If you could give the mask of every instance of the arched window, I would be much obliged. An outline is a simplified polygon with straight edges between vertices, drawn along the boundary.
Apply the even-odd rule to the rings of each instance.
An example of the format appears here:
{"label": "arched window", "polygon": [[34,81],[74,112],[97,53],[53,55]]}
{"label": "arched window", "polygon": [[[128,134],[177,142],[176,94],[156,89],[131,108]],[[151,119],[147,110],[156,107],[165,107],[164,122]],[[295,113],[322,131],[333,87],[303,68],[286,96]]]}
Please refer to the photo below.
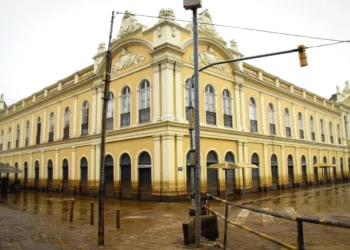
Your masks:
{"label": "arched window", "polygon": [[82,107],[82,114],[81,131],[81,135],[87,135],[89,127],[88,128],[89,120],[89,103],[88,101],[84,101]]}
{"label": "arched window", "polygon": [[2,130],[0,134],[0,151],[4,150],[3,149],[3,145],[4,135],[4,131]]}
{"label": "arched window", "polygon": [[323,119],[320,119],[320,126],[321,138],[322,142],[326,142],[325,141],[324,126]]}
{"label": "arched window", "polygon": [[52,111],[50,115],[49,126],[49,137],[48,141],[51,142],[53,141],[54,133],[54,123],[55,117],[53,112]]}
{"label": "arched window", "polygon": [[313,116],[310,116],[310,124],[311,138],[314,142],[315,140],[315,136],[314,121]]}
{"label": "arched window", "polygon": [[66,107],[64,113],[64,124],[63,135],[63,139],[69,138],[70,124],[70,108],[68,107]]}
{"label": "arched window", "polygon": [[143,80],[140,84],[140,89],[139,108],[139,123],[149,122],[150,120],[150,84],[148,80]]}
{"label": "arched window", "polygon": [[206,123],[216,125],[216,117],[215,98],[215,94],[214,89],[209,83],[205,88],[205,101],[206,119]]}
{"label": "arched window", "polygon": [[122,93],[122,102],[121,119],[120,117],[121,123],[121,127],[130,125],[130,116],[131,96],[131,92],[129,87],[127,86],[123,88]]}
{"label": "arched window", "polygon": [[[252,186],[253,190],[259,188],[260,186],[260,181],[259,168],[252,168]],[[251,158],[251,164],[256,165],[258,167],[260,166],[259,157],[260,156],[256,153],[253,153],[252,157]]]}
{"label": "arched window", "polygon": [[290,116],[288,108],[286,108],[284,113],[285,119],[286,135],[287,137],[291,137],[291,131]]}
{"label": "arched window", "polygon": [[323,158],[323,163],[327,163],[327,157],[325,155]]}
{"label": "arched window", "polygon": [[223,110],[224,126],[229,127],[233,127],[232,114],[231,99],[231,95],[229,91],[230,90],[225,89],[223,92]]}
{"label": "arched window", "polygon": [[106,130],[111,130],[113,129],[114,119],[114,94],[111,92],[109,92],[107,107],[106,122]]}
{"label": "arched window", "polygon": [[37,119],[37,128],[36,133],[37,131],[36,136],[36,144],[40,144],[41,130],[41,119],[39,116]]}
{"label": "arched window", "polygon": [[268,108],[268,113],[270,129],[270,134],[275,135],[276,133],[275,116],[274,112],[275,113],[273,104],[271,103],[269,103]]}
{"label": "arched window", "polygon": [[333,131],[332,123],[330,121],[329,123],[329,129],[330,141],[333,145],[334,144]]}
{"label": "arched window", "polygon": [[314,165],[317,164],[317,157],[315,155],[313,158],[313,163]]}
{"label": "arched window", "polygon": [[194,88],[194,83],[191,84],[191,78],[187,78],[185,84],[185,98],[186,116],[186,120],[189,120],[190,114],[190,92],[191,94],[191,100],[192,105],[193,109],[195,106],[194,93],[195,95]]}
{"label": "arched window", "polygon": [[304,139],[304,135],[303,122],[303,118],[301,112],[298,113],[298,117],[299,133],[299,137],[300,139]]}
{"label": "arched window", "polygon": [[345,133],[345,137],[348,138],[348,124],[346,116],[344,116],[344,125],[345,129],[344,127]]}
{"label": "arched window", "polygon": [[19,146],[20,131],[20,126],[18,123],[16,131],[16,143],[15,141],[16,145],[16,148],[20,147]]}
{"label": "arched window", "polygon": [[258,132],[258,128],[257,113],[257,109],[256,102],[254,98],[250,98],[249,101],[249,108],[250,124],[251,132]]}
{"label": "arched window", "polygon": [[25,146],[28,146],[29,145],[29,141],[30,127],[30,123],[28,120],[26,123],[25,141]]}
{"label": "arched window", "polygon": [[341,125],[337,124],[337,132],[338,140],[338,144],[341,144],[341,135],[340,126]]}
{"label": "arched window", "polygon": [[11,149],[11,145],[12,131],[10,127],[8,130],[8,145],[7,149],[10,150]]}

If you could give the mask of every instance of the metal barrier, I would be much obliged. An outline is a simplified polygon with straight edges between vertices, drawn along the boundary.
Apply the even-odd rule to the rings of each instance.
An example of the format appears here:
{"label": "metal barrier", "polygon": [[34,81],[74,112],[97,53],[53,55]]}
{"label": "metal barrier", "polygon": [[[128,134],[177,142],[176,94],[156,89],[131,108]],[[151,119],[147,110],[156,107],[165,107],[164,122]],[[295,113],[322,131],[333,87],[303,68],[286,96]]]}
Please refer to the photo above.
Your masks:
{"label": "metal barrier", "polygon": [[[237,227],[259,236],[283,247],[289,249],[297,249],[304,250],[304,243],[303,222],[308,223],[325,225],[330,226],[350,229],[350,224],[348,223],[327,220],[323,219],[302,217],[295,217],[287,215],[255,208],[233,203],[223,199],[207,194],[203,194],[203,199],[207,200],[204,206],[207,210],[215,214],[221,218],[225,221],[224,236],[224,249],[226,249],[227,243],[227,224],[231,224]],[[228,220],[228,206],[230,205],[249,210],[255,212],[268,215],[279,218],[297,222],[297,230],[298,228],[297,237],[297,242],[298,246],[296,247],[289,244],[276,239],[265,234],[242,225],[236,222]],[[209,200],[213,199],[225,203],[225,216],[220,214],[211,208],[209,206]]]}

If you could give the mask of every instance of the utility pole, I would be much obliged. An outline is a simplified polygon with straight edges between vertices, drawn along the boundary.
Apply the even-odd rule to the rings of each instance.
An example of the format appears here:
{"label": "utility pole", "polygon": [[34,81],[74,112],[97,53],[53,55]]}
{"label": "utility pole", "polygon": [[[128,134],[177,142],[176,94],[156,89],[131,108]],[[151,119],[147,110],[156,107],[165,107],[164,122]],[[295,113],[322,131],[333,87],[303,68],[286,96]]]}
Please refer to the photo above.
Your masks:
{"label": "utility pole", "polygon": [[101,143],[100,166],[100,171],[99,194],[99,200],[98,223],[98,245],[104,245],[104,207],[105,185],[105,141],[106,119],[107,108],[109,97],[110,76],[111,70],[111,60],[112,60],[110,48],[112,37],[113,24],[114,16],[114,10],[112,13],[109,38],[108,47],[106,54],[106,66],[104,91],[103,102],[102,122],[101,135]]}

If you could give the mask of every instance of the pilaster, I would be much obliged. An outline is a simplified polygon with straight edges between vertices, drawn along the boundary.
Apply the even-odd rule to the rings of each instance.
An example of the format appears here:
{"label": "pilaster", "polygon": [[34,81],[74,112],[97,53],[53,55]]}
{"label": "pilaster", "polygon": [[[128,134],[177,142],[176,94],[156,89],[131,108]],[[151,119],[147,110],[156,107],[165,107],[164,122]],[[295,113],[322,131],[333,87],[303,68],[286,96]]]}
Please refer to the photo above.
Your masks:
{"label": "pilaster", "polygon": [[19,145],[20,147],[24,147],[25,145],[25,131],[24,124],[24,120],[22,117],[21,122],[21,126],[19,138]]}
{"label": "pilaster", "polygon": [[57,179],[56,180],[60,179],[59,176],[59,151],[57,148],[55,151],[55,160],[54,171],[53,175],[54,173],[53,179]]}
{"label": "pilaster", "polygon": [[74,145],[72,148],[72,158],[71,163],[72,167],[71,176],[72,176],[71,179],[73,182],[73,186],[76,179],[76,148]]}
{"label": "pilaster", "polygon": [[262,120],[263,134],[267,134],[266,123],[265,109],[266,107],[265,108],[264,93],[262,92],[260,92],[261,109]]}
{"label": "pilaster", "polygon": [[292,120],[294,131],[294,135],[292,135],[292,138],[296,138],[295,139],[299,138],[298,128],[297,123],[297,117],[295,111],[295,105],[296,104],[292,103]]}
{"label": "pilaster", "polygon": [[42,136],[42,142],[47,142],[46,135],[47,135],[46,130],[46,126],[48,122],[49,124],[50,120],[51,119],[47,119],[47,109],[45,106],[44,111],[42,123],[43,127]]}
{"label": "pilaster", "polygon": [[244,131],[248,131],[246,123],[246,114],[247,112],[245,99],[244,86],[242,85],[240,86],[241,106],[242,122],[242,130]]}
{"label": "pilaster", "polygon": [[173,74],[174,66],[175,62],[169,59],[164,59],[166,60],[161,61],[161,91],[162,99],[161,97],[162,103],[161,102],[162,107],[162,112],[161,119],[164,120],[173,120],[174,118],[174,92],[173,94],[174,88],[174,81]]}
{"label": "pilaster", "polygon": [[76,94],[74,97],[73,112],[73,118],[72,116],[73,124],[73,135],[71,136],[76,137],[77,120],[78,114],[77,107],[77,103],[78,97]]}
{"label": "pilaster", "polygon": [[186,169],[186,165],[184,161],[183,148],[183,137],[185,136],[177,134],[176,137],[176,153],[177,161],[176,161],[178,166],[176,166],[174,167],[176,168],[179,166],[182,167],[182,171],[178,171],[178,169],[176,169],[175,170],[177,174],[177,183],[178,191],[181,193],[185,193],[187,192],[186,188],[186,175],[185,177]]}
{"label": "pilaster", "polygon": [[153,122],[155,122],[159,121],[160,117],[160,76],[161,72],[160,68],[160,64],[157,64],[153,66],[153,86],[154,91],[153,96],[153,101],[154,105],[153,110]]}
{"label": "pilaster", "polygon": [[278,115],[277,117],[278,121],[277,121],[279,125],[279,133],[281,137],[285,137],[285,132],[282,131],[284,131],[283,128],[283,124],[282,120],[284,116],[283,115],[282,111],[281,110],[281,102],[279,98],[277,98],[278,106]]}
{"label": "pilaster", "polygon": [[155,135],[154,137],[153,135],[154,143],[154,152],[159,152],[154,154],[154,166],[152,179],[153,181],[153,190],[155,191],[159,191],[161,188],[161,153],[160,155],[161,149],[161,139],[160,135]]}
{"label": "pilaster", "polygon": [[161,183],[162,188],[162,192],[170,194],[175,192],[175,181],[174,183],[175,175],[175,140],[174,135],[163,135],[162,138],[162,185]]}
{"label": "pilaster", "polygon": [[[92,90],[92,101],[91,110],[92,117],[91,128],[91,132],[92,134],[96,134],[96,123],[97,123],[96,119],[97,113],[96,115],[97,109],[97,91],[96,87],[93,87]],[[82,119],[82,116],[80,115],[81,118],[79,119]]]}
{"label": "pilaster", "polygon": [[176,62],[175,67],[175,86],[174,93],[173,93],[175,96],[175,119],[178,121],[183,121],[183,111],[182,107],[183,101],[184,99],[182,94],[183,92],[183,88],[181,83],[182,81],[182,70],[183,64],[178,62]]}
{"label": "pilaster", "polygon": [[294,176],[296,176],[295,181],[295,183],[300,183],[302,182],[301,167],[301,159],[299,151],[299,147],[296,147],[296,158],[295,163]]}
{"label": "pilaster", "polygon": [[304,133],[304,136],[305,140],[309,140],[310,134],[311,136],[310,125],[310,119],[308,114],[308,110],[305,106],[304,110],[305,116],[304,114],[305,129],[306,129]]}
{"label": "pilaster", "polygon": [[45,174],[46,166],[44,156],[44,151],[41,151],[41,157],[40,168],[39,172],[40,170],[40,175],[41,176],[38,178],[42,180],[47,178],[47,175]]}
{"label": "pilaster", "polygon": [[57,124],[56,133],[57,137],[56,135],[57,140],[60,140],[60,118],[61,114],[60,116],[61,112],[61,102],[58,102],[57,107]]}
{"label": "pilaster", "polygon": [[264,181],[265,187],[267,186],[271,186],[271,168],[269,167],[268,160],[268,146],[265,142],[263,145],[264,155],[264,172],[262,170],[261,173],[264,173],[265,179]]}
{"label": "pilaster", "polygon": [[240,87],[236,82],[235,87],[235,105],[236,115],[234,116],[233,117],[237,118],[233,120],[236,120],[236,127],[238,131],[242,130],[242,120],[241,113],[240,96]]}
{"label": "pilaster", "polygon": [[282,170],[281,168],[282,175],[280,179],[280,183],[278,184],[285,184],[288,179],[287,169],[286,162],[285,151],[285,147],[283,144],[281,147],[281,154]]}
{"label": "pilaster", "polygon": [[97,134],[101,133],[102,119],[98,119],[98,115],[101,115],[102,113],[103,104],[102,95],[103,93],[102,86],[99,86],[97,89],[97,104],[96,121],[96,132]]}
{"label": "pilaster", "polygon": [[31,119],[32,117],[31,121],[30,128],[31,131],[29,132],[31,133],[30,136],[30,145],[34,145],[35,144],[34,131],[35,126],[34,119],[34,114],[33,112]]}
{"label": "pilaster", "polygon": [[88,179],[89,183],[93,184],[94,185],[89,185],[90,189],[92,187],[95,187],[95,179],[96,181],[94,170],[94,165],[96,166],[95,156],[96,152],[96,146],[94,145],[90,145],[90,165],[88,169],[89,171],[88,176],[89,174]]}

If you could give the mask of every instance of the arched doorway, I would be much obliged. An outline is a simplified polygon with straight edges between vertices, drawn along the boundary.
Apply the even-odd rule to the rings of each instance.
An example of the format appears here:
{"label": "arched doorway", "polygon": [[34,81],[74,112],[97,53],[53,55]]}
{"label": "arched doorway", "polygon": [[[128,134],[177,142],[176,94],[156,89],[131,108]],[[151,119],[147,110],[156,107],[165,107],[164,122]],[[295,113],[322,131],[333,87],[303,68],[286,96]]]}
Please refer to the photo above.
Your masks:
{"label": "arched doorway", "polygon": [[[233,195],[236,188],[236,174],[235,169],[231,169],[233,170],[225,170],[226,177],[225,175],[225,177],[227,181],[227,189],[226,191],[228,195]],[[231,152],[227,152],[225,156],[225,162],[228,162],[235,163],[235,158],[233,153]]]}
{"label": "arched doorway", "polygon": [[87,194],[88,192],[88,163],[86,158],[84,156],[80,161],[80,185],[79,192],[83,194]]}
{"label": "arched doorway", "polygon": [[62,192],[68,192],[68,188],[69,176],[68,177],[69,173],[69,167],[68,160],[66,159],[64,159],[62,163],[62,175],[63,179],[62,186]]}
{"label": "arched doorway", "polygon": [[18,163],[16,161],[15,166],[16,171],[15,176],[15,181],[16,183],[18,179],[18,175],[17,171],[18,167]]}
{"label": "arched doorway", "polygon": [[130,199],[132,198],[131,191],[131,160],[130,156],[126,153],[125,153],[121,156],[120,163],[120,169],[121,173],[120,175],[121,179],[120,188],[120,198],[125,198]]}
{"label": "arched doorway", "polygon": [[189,195],[192,191],[192,184],[191,167],[191,152],[189,151],[186,156],[186,178],[187,188],[187,192]]}
{"label": "arched doorway", "polygon": [[26,161],[24,164],[24,187],[27,188],[28,184],[28,164]]}
{"label": "arched doorway", "polygon": [[288,165],[288,178],[289,182],[288,183],[288,187],[293,187],[294,181],[294,172],[293,159],[292,155],[288,155],[288,161],[287,159]]}
{"label": "arched doorway", "polygon": [[302,180],[303,184],[307,185],[308,181],[307,180],[307,170],[306,157],[303,155],[301,158],[302,175]]}
{"label": "arched doorway", "polygon": [[[319,183],[318,168],[319,167],[314,167],[314,182],[318,184]],[[317,158],[315,155],[313,158],[313,165],[317,164]]]}
{"label": "arched doorway", "polygon": [[105,158],[105,195],[108,197],[113,197],[114,191],[114,161],[111,155],[107,155]]}
{"label": "arched doorway", "polygon": [[278,162],[276,154],[272,154],[271,159],[271,169],[272,185],[272,189],[277,189],[279,184],[279,180],[278,167]]}
{"label": "arched doorway", "polygon": [[218,170],[216,169],[212,169],[208,168],[210,165],[218,163],[217,156],[217,155],[214,151],[210,151],[207,156],[206,162],[207,164],[207,193],[213,195],[219,195],[218,192]]}
{"label": "arched doorway", "polygon": [[344,174],[344,170],[343,159],[341,156],[340,161],[340,165],[341,177],[342,181],[344,181],[345,175]]}
{"label": "arched doorway", "polygon": [[39,189],[39,161],[37,161],[39,160],[35,161],[35,177],[34,175],[35,179],[35,189]]}
{"label": "arched doorway", "polygon": [[[322,167],[322,181],[328,181],[329,179],[328,167],[324,167],[323,169]],[[327,158],[325,155],[323,158],[323,163],[327,164]]]}
{"label": "arched doorway", "polygon": [[[252,168],[251,172],[252,174],[252,192],[260,191],[260,181],[259,168]],[[251,164],[255,165],[259,167],[260,163],[259,162],[259,158],[258,154],[254,153],[251,158]]]}
{"label": "arched doorway", "polygon": [[150,155],[146,152],[144,152],[140,155],[138,163],[139,183],[139,199],[142,200],[152,200],[152,186],[151,165],[151,159]]}
{"label": "arched doorway", "polygon": [[51,159],[49,161],[48,159],[47,168],[47,189],[48,191],[52,191],[53,183],[53,163]]}
{"label": "arched doorway", "polygon": [[[334,165],[333,170],[333,180],[336,181],[337,179],[337,175],[336,168]],[[335,165],[336,165],[336,160],[334,156],[332,159],[332,164]]]}

